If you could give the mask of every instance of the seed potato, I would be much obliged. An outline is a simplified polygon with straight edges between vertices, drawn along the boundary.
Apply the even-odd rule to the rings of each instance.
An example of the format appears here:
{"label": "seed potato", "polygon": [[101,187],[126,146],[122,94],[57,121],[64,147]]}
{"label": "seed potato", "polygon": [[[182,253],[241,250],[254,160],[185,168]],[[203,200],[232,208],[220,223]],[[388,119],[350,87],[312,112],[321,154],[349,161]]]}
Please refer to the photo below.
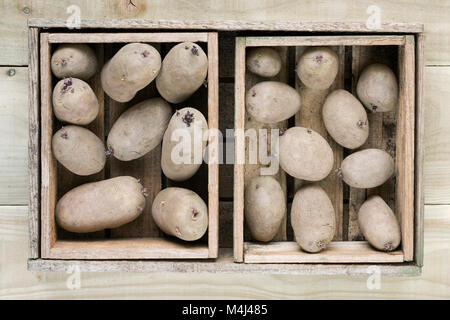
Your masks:
{"label": "seed potato", "polygon": [[367,149],[350,154],[344,159],[341,165],[341,172],[345,183],[354,188],[373,188],[381,185],[389,179],[394,174],[395,166],[393,158],[385,151],[380,149]]}
{"label": "seed potato", "polygon": [[164,99],[171,103],[180,103],[188,99],[203,83],[206,78],[208,69],[208,60],[206,54],[199,45],[191,42],[184,42],[173,47],[164,58],[162,65],[161,71],[156,80],[157,90]]}
{"label": "seed potato", "polygon": [[88,80],[90,78],[96,73],[98,66],[97,58],[93,49],[85,44],[77,44],[73,43],[71,44],[62,44],[56,49],[51,58],[51,68],[53,73],[56,77],[61,79],[64,78],[72,77],[84,80]]}
{"label": "seed potato", "polygon": [[67,78],[59,81],[56,85],[53,91],[53,110],[56,117],[57,118],[62,121],[78,125],[86,125],[92,122],[97,117],[99,110],[99,104],[96,95],[88,84],[82,80],[75,78]]}
{"label": "seed potato", "polygon": [[186,241],[194,241],[200,239],[206,232],[208,225],[208,209],[204,201],[194,192],[185,188],[171,187],[159,192],[155,198],[152,207],[152,215],[155,222],[160,229],[167,234]]}
{"label": "seed potato", "polygon": [[258,241],[268,242],[274,238],[279,229],[286,212],[286,202],[284,193],[279,182],[272,177],[268,176],[260,176],[252,179],[245,189],[245,218],[246,224],[250,231],[252,238]]}
{"label": "seed potato", "polygon": [[[198,170],[203,162],[203,158],[206,148],[207,139],[203,139],[208,129],[207,121],[201,112],[193,108],[187,107],[176,111],[172,117],[166,130],[163,137],[161,163],[161,167],[165,175],[170,179],[176,181],[184,181],[192,177]],[[188,154],[183,154],[185,150]]]}
{"label": "seed potato", "polygon": [[246,110],[254,119],[260,122],[270,124],[285,120],[293,116],[300,110],[301,102],[300,96],[296,90],[290,86],[282,82],[276,81],[263,81],[253,86],[246,94]]}
{"label": "seed potato", "polygon": [[378,64],[372,64],[366,67],[362,72],[357,83],[357,95],[366,108],[374,112],[386,112],[393,111],[398,103],[398,85],[396,77],[393,71],[388,66],[376,63]]}
{"label": "seed potato", "polygon": [[379,250],[386,251],[390,251],[394,250],[399,246],[401,239],[401,233],[399,223],[394,213],[382,198],[378,196],[372,196],[362,204],[358,212],[358,221],[360,229],[366,240],[374,247]]}
{"label": "seed potato", "polygon": [[333,167],[334,159],[333,151],[327,141],[318,133],[310,129],[302,127],[292,127],[286,130],[279,140],[279,159],[281,168],[294,178],[310,181],[318,181],[323,179],[328,176]]}
{"label": "seed potato", "polygon": [[319,186],[315,184],[310,184],[299,189],[295,194],[291,210],[291,224],[294,231],[295,238],[302,250],[313,253],[322,251],[332,240],[336,231],[335,212],[331,201],[325,191]]}
{"label": "seed potato", "polygon": [[369,124],[366,111],[362,105],[352,94],[345,90],[340,89],[334,91],[328,95],[322,108],[322,117],[327,131],[334,140],[340,145],[349,149],[354,149],[359,147],[364,144],[368,137],[369,133]]}
{"label": "seed potato", "polygon": [[160,98],[152,98],[141,102],[126,110],[116,121],[113,125],[109,133],[107,140],[108,151],[118,159],[124,161],[130,161],[142,157],[160,144],[164,133],[168,125],[171,115],[171,107],[167,102]]}
{"label": "seed potato", "polygon": [[280,71],[281,67],[281,58],[278,52],[272,48],[266,47],[260,47],[254,48],[248,50],[246,61],[246,65],[249,71],[259,76],[264,77],[273,77],[277,75]]}
{"label": "seed potato", "polygon": [[142,43],[129,43],[122,47],[104,66],[101,72],[101,79],[102,87],[107,95],[118,102],[128,102],[135,96],[137,92],[151,83],[156,77],[160,71],[161,65],[161,56],[157,49],[150,45]]}
{"label": "seed potato", "polygon": [[55,157],[62,165],[70,171],[78,175],[85,176],[100,172],[103,168],[106,161],[104,142],[88,129],[74,125],[70,125],[62,128],[55,133],[52,139],[52,150]]}
{"label": "seed potato", "polygon": [[143,187],[136,178],[128,176],[121,176],[97,182],[89,183],[76,187],[64,195],[57,203],[55,213],[57,225],[70,232],[81,233],[93,232],[112,228],[116,228],[134,220],[141,214],[145,206],[145,198],[143,194]]}
{"label": "seed potato", "polygon": [[329,88],[335,80],[339,67],[339,59],[337,54],[332,49],[325,47],[308,47],[301,56],[297,64],[296,71],[299,78],[305,86],[311,89],[324,90]]}

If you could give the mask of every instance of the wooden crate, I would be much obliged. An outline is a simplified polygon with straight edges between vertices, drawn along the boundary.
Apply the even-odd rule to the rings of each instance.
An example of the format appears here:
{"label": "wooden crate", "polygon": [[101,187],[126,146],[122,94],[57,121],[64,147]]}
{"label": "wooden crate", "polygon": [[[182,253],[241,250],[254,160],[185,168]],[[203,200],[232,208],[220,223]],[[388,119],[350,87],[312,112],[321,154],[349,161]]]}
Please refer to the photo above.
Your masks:
{"label": "wooden crate", "polygon": [[[415,185],[416,191],[415,226],[414,260],[410,262],[386,264],[377,264],[382,275],[399,276],[417,276],[421,273],[423,245],[423,224],[422,165],[423,151],[422,147],[423,119],[422,96],[421,91],[423,51],[423,25],[407,23],[383,23],[378,30],[368,29],[364,23],[320,23],[286,22],[230,21],[173,21],[165,20],[157,21],[141,19],[101,20],[82,20],[80,30],[67,30],[65,19],[30,19],[28,23],[29,27],[30,59],[29,65],[30,75],[30,137],[29,142],[30,192],[29,213],[30,245],[30,257],[27,268],[32,271],[63,271],[72,270],[75,265],[83,272],[125,271],[130,272],[207,272],[281,274],[292,274],[367,275],[368,269],[373,263],[286,263],[235,263],[233,249],[233,227],[239,229],[239,223],[233,225],[233,171],[240,172],[239,165],[234,168],[232,164],[220,165],[219,197],[220,213],[219,235],[220,247],[217,259],[186,259],[180,260],[130,259],[124,256],[116,259],[85,259],[73,257],[61,258],[44,258],[40,249],[43,224],[41,220],[40,132],[40,101],[39,56],[39,37],[41,33],[80,33],[129,32],[146,34],[150,32],[219,32],[219,81],[220,103],[219,114],[221,130],[234,127],[235,44],[236,36],[256,35],[277,37],[282,36],[314,36],[334,34],[362,35],[367,33],[389,35],[414,35],[416,42],[416,112]],[[287,219],[286,229],[280,229],[279,238],[290,237],[292,232]],[[286,187],[288,198],[292,197],[292,181],[287,179]],[[280,80],[295,84],[291,76],[284,74]],[[286,62],[293,59],[292,50],[287,50]],[[104,47],[105,60],[111,55]],[[276,44],[282,53],[286,46]],[[351,250],[360,250],[357,243]],[[92,239],[77,239],[85,242]],[[105,108],[110,107],[105,100]]]}
{"label": "wooden crate", "polygon": [[[245,94],[255,83],[266,80],[278,80],[295,86],[302,99],[302,106],[291,126],[300,126],[313,129],[327,139],[333,151],[335,160],[333,169],[328,177],[319,183],[329,196],[335,209],[337,231],[333,240],[327,249],[319,253],[312,254],[302,251],[293,239],[293,235],[286,231],[290,217],[286,217],[277,236],[269,243],[254,242],[246,231],[244,220],[244,190],[251,177],[258,176],[261,165],[248,165],[248,144],[243,135],[236,138],[236,156],[234,188],[234,258],[235,262],[254,263],[401,263],[414,261],[415,215],[415,159],[416,93],[420,92],[421,75],[416,79],[416,38],[412,35],[389,35],[358,35],[255,37],[237,37],[236,42],[235,83],[235,129],[244,130],[262,126],[250,120],[245,110]],[[321,117],[321,108],[327,95],[334,89],[346,89],[356,94],[356,83],[360,72],[367,65],[374,62],[384,63],[390,66],[396,73],[399,83],[399,103],[395,112],[369,114],[370,131],[368,140],[364,145],[355,151],[370,148],[381,148],[390,153],[395,159],[395,176],[380,187],[366,190],[349,187],[335,174],[344,157],[351,152],[338,145],[327,133]],[[397,215],[400,222],[402,237],[401,248],[389,253],[378,251],[369,246],[360,233],[357,221],[357,210],[370,194],[377,194],[383,197]],[[310,46],[329,46],[338,54],[340,62],[339,72],[332,86],[326,90],[315,90],[305,87],[295,74],[295,63],[305,48]],[[272,47],[282,52],[283,69],[277,77],[270,79],[261,78],[246,70],[246,51],[252,47]],[[297,189],[303,182],[289,177],[286,190],[286,175],[280,167],[276,177],[280,182],[286,194],[288,208]],[[240,155],[246,155],[245,164],[238,160]],[[281,128],[286,127],[287,121],[276,125]],[[290,56],[286,51],[291,52],[291,62],[286,59]]]}
{"label": "wooden crate", "polygon": [[[207,85],[203,86],[187,101],[181,104],[173,105],[173,110],[186,106],[195,106],[207,117],[210,130],[218,128],[218,38],[215,32],[184,33],[178,32],[165,33],[157,32],[135,33],[99,33],[37,32],[32,29],[31,38],[32,44],[37,44],[39,39],[39,53],[36,45],[32,46],[33,61],[31,77],[40,81],[40,112],[30,119],[30,127],[33,135],[38,134],[40,127],[40,156],[41,160],[40,179],[40,224],[41,228],[40,243],[40,257],[46,259],[197,259],[216,258],[218,254],[218,164],[210,161],[208,165],[204,163],[195,176],[183,183],[176,183],[164,177],[161,170],[161,145],[141,158],[126,163],[110,157],[104,170],[97,174],[85,177],[78,176],[68,171],[54,159],[51,148],[52,135],[63,125],[53,116],[51,95],[56,79],[51,75],[50,60],[54,47],[61,43],[86,43],[95,48],[100,70],[104,62],[114,55],[122,45],[132,42],[143,42],[152,44],[164,55],[174,44],[186,41],[197,42],[208,54],[208,72]],[[86,234],[79,234],[68,232],[58,227],[55,222],[54,211],[56,203],[60,197],[73,188],[85,183],[114,177],[123,175],[129,175],[139,179],[148,191],[147,203],[142,214],[135,220],[119,228]],[[152,219],[151,204],[158,192],[166,186],[181,186],[196,191],[208,205],[209,222],[207,235],[198,241],[190,243],[166,236],[160,231]],[[118,103],[107,96],[102,90],[99,72],[88,81],[97,96],[100,106],[100,113],[96,120],[87,127],[103,141],[112,125],[124,110],[142,100],[157,96],[154,83],[142,90],[129,103]],[[211,160],[217,155],[218,139],[209,139],[209,155]],[[32,153],[39,153],[39,149],[33,148]],[[39,58],[39,69],[35,69]],[[40,79],[36,79],[36,74],[40,74]],[[35,256],[39,249],[36,245]]]}

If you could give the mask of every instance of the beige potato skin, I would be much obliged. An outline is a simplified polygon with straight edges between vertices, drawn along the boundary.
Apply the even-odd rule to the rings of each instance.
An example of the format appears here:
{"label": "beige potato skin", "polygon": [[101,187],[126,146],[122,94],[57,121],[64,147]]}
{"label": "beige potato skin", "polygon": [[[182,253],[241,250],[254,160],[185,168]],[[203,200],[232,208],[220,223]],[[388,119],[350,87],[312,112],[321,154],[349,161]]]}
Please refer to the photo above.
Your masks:
{"label": "beige potato skin", "polygon": [[88,129],[74,125],[70,125],[62,128],[55,133],[52,139],[52,150],[55,157],[62,165],[70,171],[78,175],[85,176],[100,172],[103,168],[106,161],[104,142]]}
{"label": "beige potato skin", "polygon": [[295,238],[302,250],[313,253],[322,251],[333,239],[336,229],[334,208],[331,201],[325,191],[319,186],[315,184],[311,184],[299,189],[295,194],[291,210],[291,224],[294,231]]}
{"label": "beige potato skin", "polygon": [[87,80],[95,74],[98,68],[98,62],[94,50],[86,44],[62,44],[56,49],[51,58],[51,68],[53,73],[56,77],[61,79],[63,78],[72,77],[84,80]]}
{"label": "beige potato skin", "polygon": [[327,131],[338,144],[349,149],[354,149],[359,147],[364,144],[368,137],[369,133],[369,123],[365,109],[362,105],[352,94],[345,90],[340,89],[334,91],[328,95],[322,108],[322,117]]}
{"label": "beige potato skin", "polygon": [[53,103],[53,110],[55,115],[59,120],[73,124],[80,125],[86,125],[92,122],[97,116],[99,112],[99,105],[97,97],[90,86],[82,80],[75,78],[66,78],[58,82],[54,88],[52,97]]}
{"label": "beige potato skin", "polygon": [[272,177],[268,176],[260,176],[252,179],[245,189],[245,222],[250,231],[252,238],[258,241],[268,242],[274,238],[278,231],[286,211],[286,206],[284,193],[279,182]]}
{"label": "beige potato skin", "polygon": [[164,133],[167,127],[172,113],[171,106],[161,98],[152,98],[141,102],[126,110],[116,121],[113,125],[109,133],[107,140],[108,150],[118,159],[124,161],[130,161],[142,157],[160,144]]}
{"label": "beige potato skin", "polygon": [[246,111],[257,121],[268,124],[272,124],[278,122],[288,119],[294,115],[300,110],[301,104],[301,99],[299,93],[292,87],[282,82],[276,81],[264,81],[255,85],[247,91],[246,98]]}
{"label": "beige potato skin", "polygon": [[337,54],[332,49],[325,47],[308,47],[303,53],[299,59],[297,64],[296,71],[299,78],[305,86],[311,89],[324,90],[329,88],[335,80],[339,67],[339,59]]}
{"label": "beige potato skin", "polygon": [[334,154],[328,142],[318,133],[310,129],[302,127],[292,127],[286,130],[279,140],[279,155],[280,165],[282,169],[295,178],[310,181],[318,181],[326,178],[332,169],[334,161]]}
{"label": "beige potato skin", "polygon": [[134,220],[141,214],[145,206],[145,198],[142,191],[143,187],[136,178],[128,176],[121,176],[106,180],[85,184],[75,188],[64,195],[57,203],[55,214],[57,224],[64,229],[71,232],[82,233],[93,232],[111,228],[116,228]]}
{"label": "beige potato skin", "polygon": [[[184,181],[192,177],[198,170],[203,162],[203,158],[206,148],[207,139],[203,139],[208,129],[208,125],[206,120],[202,113],[196,109],[188,107],[176,111],[172,117],[166,130],[163,137],[161,163],[161,167],[165,175],[170,179],[176,181]],[[174,149],[182,143],[184,138],[177,139],[174,141],[170,141],[175,130],[183,130],[183,138],[185,133],[190,136],[190,149],[191,154],[189,163],[177,163],[172,160],[172,153]],[[183,158],[183,149],[180,149],[180,158]]]}
{"label": "beige potato skin", "polygon": [[394,174],[395,166],[394,160],[386,151],[379,149],[366,149],[351,154],[344,159],[340,168],[343,180],[350,186],[356,188],[373,188],[381,185],[389,179]]}
{"label": "beige potato skin", "polygon": [[173,47],[164,58],[160,72],[156,80],[156,86],[158,91],[164,99],[171,103],[180,103],[188,99],[203,83],[206,78],[208,69],[208,59],[205,53],[199,45],[191,42],[184,42]]}
{"label": "beige potato skin", "polygon": [[272,48],[266,47],[260,47],[258,48],[253,48],[248,50],[246,61],[246,65],[249,71],[259,76],[264,77],[274,77],[280,72],[281,68],[281,58],[278,52]]}
{"label": "beige potato skin", "polygon": [[159,192],[155,198],[152,207],[152,215],[155,222],[160,229],[167,234],[186,241],[194,241],[200,239],[206,232],[208,225],[208,209],[204,201],[194,192],[185,188],[171,187]]}
{"label": "beige potato skin", "polygon": [[401,233],[399,223],[394,213],[381,197],[377,196],[372,196],[362,204],[358,212],[358,221],[360,229],[366,240],[374,247],[379,250],[386,251],[390,251],[394,250],[399,246],[401,239]]}
{"label": "beige potato skin", "polygon": [[101,72],[101,79],[102,87],[107,95],[116,101],[121,102],[128,102],[135,96],[137,92],[151,83],[156,77],[160,71],[161,65],[161,56],[157,49],[150,45],[142,43],[131,43],[122,47],[104,66]]}
{"label": "beige potato skin", "polygon": [[366,108],[374,112],[386,112],[393,111],[398,103],[398,83],[395,74],[388,66],[381,64],[371,64],[362,71],[357,83],[357,95]]}

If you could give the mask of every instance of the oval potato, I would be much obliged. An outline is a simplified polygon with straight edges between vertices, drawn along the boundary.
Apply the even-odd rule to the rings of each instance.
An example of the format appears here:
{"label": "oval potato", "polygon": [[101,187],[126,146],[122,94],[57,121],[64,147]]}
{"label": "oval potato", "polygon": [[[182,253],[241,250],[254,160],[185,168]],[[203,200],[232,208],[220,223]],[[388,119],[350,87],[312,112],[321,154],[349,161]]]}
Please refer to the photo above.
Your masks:
{"label": "oval potato", "polygon": [[55,157],[64,167],[75,174],[84,176],[93,174],[102,171],[106,161],[104,142],[88,129],[73,125],[62,127],[62,128],[55,133],[52,139],[52,150]]}
{"label": "oval potato", "polygon": [[299,59],[297,64],[296,71],[299,78],[305,86],[311,89],[323,90],[327,89],[331,86],[335,79],[339,69],[339,59],[337,54],[332,49],[325,47],[308,47],[303,53]]}
{"label": "oval potato", "polygon": [[253,73],[262,77],[274,77],[280,72],[281,68],[281,58],[279,54],[275,49],[268,47],[259,47],[257,48],[252,48],[248,50],[246,61],[246,65],[249,71]]}
{"label": "oval potato", "polygon": [[354,149],[359,147],[364,144],[368,137],[369,133],[369,123],[365,109],[362,105],[352,94],[345,90],[340,89],[334,91],[328,95],[322,108],[322,117],[327,131],[338,144],[349,149]]}
{"label": "oval potato", "polygon": [[88,80],[90,78],[96,73],[98,66],[97,58],[93,49],[85,44],[80,44],[72,43],[70,44],[62,44],[56,49],[51,58],[51,68],[53,73],[56,77],[61,79],[64,78],[72,77],[84,80]]}
{"label": "oval potato", "polygon": [[165,175],[170,179],[176,181],[183,181],[192,177],[200,167],[203,161],[203,157],[205,152],[207,139],[203,139],[204,135],[208,129],[208,125],[206,120],[202,113],[196,109],[188,107],[176,111],[172,117],[166,130],[163,137],[161,163],[161,167]]}
{"label": "oval potato", "polygon": [[122,47],[110,60],[106,62],[101,72],[101,79],[102,87],[107,95],[116,101],[121,102],[128,102],[135,96],[137,92],[151,83],[157,76],[160,71],[161,65],[161,56],[157,49],[148,44],[142,43],[129,43]]}
{"label": "oval potato", "polygon": [[313,253],[323,250],[333,239],[336,229],[335,212],[331,201],[325,191],[319,186],[315,184],[311,184],[301,188],[295,194],[291,210],[291,224],[294,231],[295,238],[302,250]]}
{"label": "oval potato", "polygon": [[277,81],[263,81],[253,86],[246,94],[246,110],[254,119],[260,122],[269,124],[279,122],[287,119],[293,116],[300,110],[301,102],[300,96],[296,90],[287,84]]}
{"label": "oval potato", "polygon": [[117,177],[97,182],[89,183],[76,187],[65,194],[57,203],[55,214],[57,224],[64,229],[71,232],[80,233],[93,232],[112,228],[116,228],[134,220],[141,214],[145,206],[145,198],[143,194],[143,187],[136,178],[128,176]]}
{"label": "oval potato", "polygon": [[341,173],[344,181],[350,186],[356,188],[373,188],[381,185],[389,179],[394,174],[395,166],[393,158],[385,151],[380,149],[366,149],[351,154],[344,159],[341,165]]}
{"label": "oval potato", "polygon": [[374,247],[379,250],[386,251],[390,251],[394,250],[399,246],[401,239],[401,233],[399,223],[395,215],[391,209],[381,197],[377,196],[372,196],[362,204],[358,212],[358,221],[361,232],[367,241]]}
{"label": "oval potato", "polygon": [[70,123],[80,125],[86,125],[92,122],[97,116],[99,112],[99,104],[96,95],[88,84],[82,80],[75,78],[68,78],[59,81],[54,88],[52,97],[53,103],[53,110],[55,115],[59,120]]}
{"label": "oval potato", "polygon": [[260,176],[252,179],[245,189],[245,220],[252,236],[255,240],[267,242],[271,240],[276,236],[286,212],[286,201],[284,193],[279,182],[270,176]]}
{"label": "oval potato", "polygon": [[366,67],[362,72],[357,83],[357,95],[366,108],[374,112],[386,112],[393,111],[398,103],[398,85],[396,77],[393,71],[386,65],[376,63],[378,64],[372,64]]}
{"label": "oval potato", "polygon": [[152,209],[152,215],[155,222],[160,229],[167,234],[186,241],[194,241],[200,239],[206,232],[208,225],[208,209],[204,201],[194,192],[185,188],[171,187],[162,190],[158,193],[153,202]]}
{"label": "oval potato", "polygon": [[282,169],[295,178],[310,181],[318,181],[326,178],[332,169],[334,162],[334,157],[332,149],[326,140],[319,134],[313,130],[302,127],[292,127],[286,130],[279,140],[279,158]]}
{"label": "oval potato", "polygon": [[208,67],[208,59],[205,53],[199,45],[191,42],[184,42],[173,47],[164,58],[162,65],[161,71],[156,80],[157,90],[164,99],[171,103],[179,103],[188,99],[203,83],[206,78]]}
{"label": "oval potato", "polygon": [[167,102],[160,98],[152,98],[141,102],[126,110],[116,121],[113,125],[109,133],[107,140],[108,151],[118,159],[124,161],[130,161],[142,157],[160,144],[164,133],[168,125],[172,112],[171,107]]}

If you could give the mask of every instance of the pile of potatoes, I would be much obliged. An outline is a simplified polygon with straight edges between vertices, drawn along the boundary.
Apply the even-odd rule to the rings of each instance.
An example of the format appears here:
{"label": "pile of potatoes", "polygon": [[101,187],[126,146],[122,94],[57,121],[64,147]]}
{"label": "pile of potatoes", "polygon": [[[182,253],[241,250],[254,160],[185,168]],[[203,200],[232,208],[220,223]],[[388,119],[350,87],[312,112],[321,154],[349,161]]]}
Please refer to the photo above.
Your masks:
{"label": "pile of potatoes", "polygon": [[[202,138],[209,125],[200,110],[190,106],[174,111],[171,105],[183,103],[200,88],[206,79],[208,68],[208,57],[197,43],[185,42],[173,46],[163,59],[158,50],[148,43],[127,43],[100,69],[94,50],[86,44],[64,44],[57,47],[51,58],[51,69],[55,77],[59,79],[53,90],[53,110],[55,117],[65,125],[55,132],[52,141],[52,152],[57,161],[75,175],[88,176],[102,171],[109,156],[122,161],[132,161],[146,155],[162,143],[161,167],[167,178],[176,181],[184,181],[192,177],[200,167],[207,144]],[[198,240],[205,234],[208,226],[208,208],[202,198],[194,192],[185,188],[169,187],[159,192],[152,203],[147,203],[147,191],[139,179],[129,176],[118,176],[108,179],[81,185],[64,194],[56,204],[55,215],[57,224],[62,228],[71,232],[84,233],[119,227],[136,219],[143,211],[146,206],[151,206],[153,220],[165,234],[187,241]],[[86,127],[99,116],[99,104],[96,94],[87,82],[96,74],[100,75],[102,89],[111,99],[123,103],[131,101],[137,93],[154,81],[160,96],[141,101],[125,110],[110,128],[106,143]],[[173,161],[171,156],[178,144],[173,139],[172,133],[180,128],[191,138],[189,142],[198,146],[196,139],[200,138],[200,161],[194,161],[192,152],[191,162],[179,164]],[[199,131],[201,136],[194,136],[194,131]]]}
{"label": "pile of potatoes", "polygon": [[[385,150],[363,147],[369,135],[369,124],[367,112],[389,112],[394,111],[398,102],[398,86],[396,77],[393,71],[385,65],[376,63],[366,67],[359,77],[356,89],[357,96],[343,89],[332,90],[327,96],[321,110],[322,120],[329,135],[338,144],[347,149],[357,149],[342,161],[337,173],[349,187],[365,189],[378,187],[394,175],[395,167],[393,158]],[[279,147],[279,162],[282,169],[291,176],[305,182],[295,194],[290,214],[295,239],[301,249],[307,252],[313,253],[323,251],[332,240],[336,231],[335,212],[330,198],[317,182],[324,179],[331,173],[334,163],[334,153],[327,140],[312,129],[296,126],[280,132]],[[271,176],[260,176],[252,179],[245,187],[245,221],[253,240],[267,242],[272,240],[280,226],[286,210],[285,197],[279,182]],[[267,79],[249,88],[246,94],[246,115],[259,122],[269,124],[289,119],[301,109],[301,98],[297,90],[284,83]],[[363,203],[358,212],[358,220],[362,234],[369,243],[378,250],[391,251],[398,247],[401,239],[399,223],[394,213],[380,196],[372,196]],[[308,47],[298,59],[295,71],[299,79],[308,90],[329,90],[339,72],[339,57],[330,47]],[[279,73],[281,66],[281,59],[276,50],[268,47],[252,48],[247,51],[246,66],[249,71],[263,78],[271,78]]]}

